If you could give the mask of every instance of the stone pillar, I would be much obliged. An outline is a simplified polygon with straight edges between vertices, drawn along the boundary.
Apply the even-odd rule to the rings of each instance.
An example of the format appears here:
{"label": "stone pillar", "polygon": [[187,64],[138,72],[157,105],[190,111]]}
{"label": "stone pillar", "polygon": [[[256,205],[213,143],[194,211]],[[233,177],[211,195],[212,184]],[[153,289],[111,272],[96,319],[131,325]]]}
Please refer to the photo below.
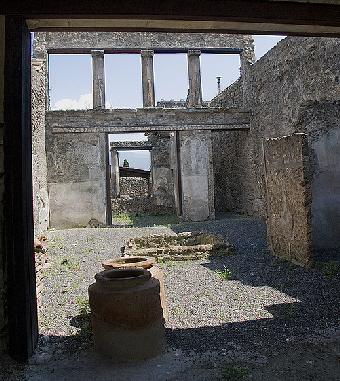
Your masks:
{"label": "stone pillar", "polygon": [[105,109],[105,84],[104,61],[104,50],[91,50],[92,57],[93,77],[93,109]]}
{"label": "stone pillar", "polygon": [[182,217],[184,221],[202,221],[215,218],[214,201],[214,183],[212,159],[212,153],[211,130],[195,130],[191,131],[179,131],[180,144],[179,163],[180,167],[179,170],[181,183]]}
{"label": "stone pillar", "polygon": [[120,193],[119,176],[119,162],[118,151],[115,149],[111,149],[111,192],[112,198],[116,198],[119,197]]}
{"label": "stone pillar", "polygon": [[34,230],[35,236],[38,237],[44,233],[49,227],[49,201],[47,181],[47,166],[45,142],[45,116],[47,101],[47,94],[46,89],[48,88],[47,83],[47,58],[45,54],[44,58],[36,58],[32,57],[31,62],[31,73],[32,77],[31,84],[32,114],[32,159],[33,187]]}
{"label": "stone pillar", "polygon": [[154,52],[151,50],[141,50],[142,72],[142,79],[143,101],[143,107],[155,107],[155,96],[154,83],[153,62],[153,58]]}
{"label": "stone pillar", "polygon": [[187,107],[191,108],[194,107],[201,107],[202,105],[201,77],[200,64],[200,56],[201,52],[198,50],[188,50],[188,67],[189,89],[187,103]]}

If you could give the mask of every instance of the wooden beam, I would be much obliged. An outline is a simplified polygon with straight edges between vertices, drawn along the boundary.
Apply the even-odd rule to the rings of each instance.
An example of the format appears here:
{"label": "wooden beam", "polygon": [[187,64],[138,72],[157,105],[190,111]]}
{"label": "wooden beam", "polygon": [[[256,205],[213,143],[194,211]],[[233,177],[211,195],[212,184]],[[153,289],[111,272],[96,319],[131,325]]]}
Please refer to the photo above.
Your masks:
{"label": "wooden beam", "polygon": [[303,25],[340,25],[340,8],[338,4],[324,2],[320,3],[293,1],[237,0],[188,0],[184,1],[172,0],[160,2],[156,0],[133,0],[117,1],[97,0],[94,8],[92,0],[83,0],[79,2],[70,1],[50,2],[42,2],[38,0],[31,0],[27,2],[6,1],[0,8],[0,13],[9,14],[18,14],[23,15],[27,18],[49,18],[53,17],[62,19],[75,17],[73,18],[99,18],[154,19],[191,20],[225,20],[243,22],[281,23]]}

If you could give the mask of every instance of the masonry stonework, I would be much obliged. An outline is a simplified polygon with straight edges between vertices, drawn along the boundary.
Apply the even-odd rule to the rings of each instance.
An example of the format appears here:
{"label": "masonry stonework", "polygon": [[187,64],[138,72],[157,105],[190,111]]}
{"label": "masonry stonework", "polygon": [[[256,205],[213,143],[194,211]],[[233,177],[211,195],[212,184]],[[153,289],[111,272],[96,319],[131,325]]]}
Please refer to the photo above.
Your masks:
{"label": "masonry stonework", "polygon": [[311,232],[311,201],[309,171],[309,157],[307,139],[306,134],[294,134],[278,138],[268,138],[263,140],[264,162],[264,188],[268,231],[267,232],[269,249],[273,255],[310,267],[313,263]]}
{"label": "masonry stonework", "polygon": [[[163,49],[185,48],[196,53],[195,64],[189,64],[192,82],[192,109],[170,109],[153,108],[153,100],[149,97],[145,104],[148,108],[137,110],[115,110],[59,111],[47,112],[46,119],[50,135],[56,137],[77,135],[81,137],[100,136],[111,132],[148,131],[150,141],[157,138],[161,144],[155,145],[151,154],[152,197],[156,205],[167,207],[171,204],[184,219],[200,220],[214,217],[215,209],[266,216],[270,234],[267,240],[278,240],[283,244],[278,249],[272,245],[273,252],[307,265],[311,262],[311,244],[310,223],[315,231],[320,227],[334,238],[337,232],[337,224],[326,223],[322,227],[320,221],[333,221],[337,213],[329,213],[332,203],[327,207],[321,195],[326,194],[337,201],[337,187],[327,193],[321,183],[329,184],[338,171],[335,158],[325,159],[325,147],[331,146],[336,158],[337,128],[313,140],[308,130],[323,130],[324,115],[318,125],[307,118],[304,104],[308,101],[322,102],[339,98],[339,43],[337,39],[288,37],[254,64],[254,58],[251,36],[204,35],[197,33],[192,34],[132,33],[97,33],[37,33],[36,58],[41,57],[45,52],[56,53],[69,49],[76,53],[100,50],[106,53],[114,53],[121,49],[127,49],[131,52],[140,53],[143,49],[151,52]],[[298,176],[288,177],[288,167],[281,173],[266,172],[265,146],[267,150],[267,167],[271,165],[272,148],[287,150],[287,154],[295,158],[303,174],[312,173],[310,187],[314,200],[310,205],[305,201],[313,210],[313,220],[307,212],[294,215],[296,231],[292,232],[287,221],[278,229],[275,220],[267,214],[272,205],[279,205],[283,196],[276,188],[277,182],[284,180],[292,186],[284,194],[289,198],[287,206],[297,194],[303,193],[298,184],[293,192]],[[212,100],[209,108],[200,105],[199,88],[199,50],[226,46],[241,49],[241,77],[233,84]],[[306,133],[309,157],[299,156],[295,145],[290,148],[286,141],[296,139],[295,133]],[[296,258],[292,251],[292,241],[287,247],[286,235],[296,237],[305,242],[303,257]],[[149,71],[144,79],[148,85],[148,93],[152,95],[152,64],[148,60]],[[314,245],[322,247],[322,240],[313,234]],[[305,195],[310,194],[306,180],[304,187]],[[330,167],[334,168],[330,175],[326,174]],[[57,190],[59,178],[53,186]],[[295,138],[282,139],[291,135]],[[269,138],[279,138],[270,142]]]}
{"label": "masonry stonework", "polygon": [[312,216],[313,246],[316,250],[325,248],[330,249],[337,249],[340,245],[340,221],[339,217],[340,213],[340,162],[339,158],[340,146],[340,101],[322,101],[324,102],[313,101],[305,104],[302,111],[300,120],[304,130],[308,137],[311,165],[310,169],[312,202],[311,208]]}
{"label": "masonry stonework", "polygon": [[[336,117],[332,118],[332,114],[337,115],[336,108],[331,111],[334,106],[331,102],[340,98],[339,76],[340,70],[339,50],[340,44],[339,39],[321,38],[288,37],[281,41],[263,57],[248,68],[243,74],[243,80],[233,84],[212,101],[212,106],[227,107],[238,107],[243,93],[243,107],[248,106],[252,115],[250,124],[248,153],[250,158],[248,176],[253,191],[251,197],[252,213],[265,215],[266,205],[264,194],[264,164],[262,142],[264,138],[278,138],[296,133],[306,133],[309,147],[311,168],[312,212],[312,232],[314,248],[334,247],[340,226],[336,223],[338,212],[337,208],[333,209],[339,194],[338,190],[337,141],[337,132]],[[305,106],[309,101],[321,103],[316,108],[311,107],[306,111]],[[326,159],[325,151],[326,147],[332,152],[332,157]],[[306,262],[311,252],[306,243]],[[306,228],[306,242],[311,238]],[[291,234],[289,228],[287,223],[287,234]],[[321,131],[333,129],[325,134]],[[269,231],[271,220],[267,220]],[[323,102],[329,102],[327,107]],[[326,171],[332,168],[328,175]],[[279,235],[274,238],[280,240]]]}
{"label": "masonry stonework", "polygon": [[33,143],[32,148],[33,179],[34,215],[35,237],[39,237],[49,226],[49,200],[47,186],[47,166],[45,148],[45,123],[46,101],[46,64],[46,57],[41,59],[32,58],[32,139]]}

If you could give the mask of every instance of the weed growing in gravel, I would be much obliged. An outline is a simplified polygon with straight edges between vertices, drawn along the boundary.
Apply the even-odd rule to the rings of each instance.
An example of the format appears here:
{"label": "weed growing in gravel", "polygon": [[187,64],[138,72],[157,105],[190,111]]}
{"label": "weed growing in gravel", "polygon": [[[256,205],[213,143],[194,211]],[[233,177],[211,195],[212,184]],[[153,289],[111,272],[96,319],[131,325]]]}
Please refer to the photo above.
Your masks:
{"label": "weed growing in gravel", "polygon": [[79,312],[81,316],[82,315],[87,315],[89,312],[90,314],[90,308],[89,301],[86,297],[82,296],[77,296],[76,299],[76,303],[80,308]]}
{"label": "weed growing in gravel", "polygon": [[175,308],[174,306],[172,310],[174,314],[176,314],[180,313],[182,309],[180,305],[179,303]]}
{"label": "weed growing in gravel", "polygon": [[76,271],[80,269],[80,264],[79,260],[75,262],[72,262],[73,257],[71,255],[69,259],[64,259],[61,263],[61,269],[66,268],[66,269]]}
{"label": "weed growing in gravel", "polygon": [[243,378],[243,376],[247,375],[251,372],[246,368],[242,368],[237,361],[233,359],[231,365],[227,367],[221,369],[223,379],[226,380],[234,381],[235,380],[239,380]]}
{"label": "weed growing in gravel", "polygon": [[86,297],[82,296],[77,296],[76,301],[76,303],[79,307],[79,314],[77,317],[77,326],[81,329],[77,332],[76,336],[79,337],[84,337],[88,338],[91,337],[92,333],[92,326],[90,316],[90,308],[89,301]]}
{"label": "weed growing in gravel", "polygon": [[328,281],[332,280],[333,277],[339,272],[340,268],[339,261],[331,260],[331,261],[324,263],[322,268],[323,270],[323,272],[327,280]]}
{"label": "weed growing in gravel", "polygon": [[231,278],[233,275],[233,271],[229,269],[224,265],[222,270],[219,269],[215,270],[215,273],[219,275],[222,279],[226,280]]}

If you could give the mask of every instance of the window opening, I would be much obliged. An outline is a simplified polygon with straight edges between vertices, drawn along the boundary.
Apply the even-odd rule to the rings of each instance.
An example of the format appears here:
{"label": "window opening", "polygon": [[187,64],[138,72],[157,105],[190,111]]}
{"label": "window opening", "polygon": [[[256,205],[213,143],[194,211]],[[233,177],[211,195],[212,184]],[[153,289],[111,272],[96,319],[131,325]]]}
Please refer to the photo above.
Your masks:
{"label": "window opening", "polygon": [[215,97],[218,94],[217,77],[220,77],[220,82],[221,90],[225,89],[239,78],[240,74],[240,58],[239,54],[214,54],[202,53],[200,58],[201,60],[201,69],[202,91],[203,100],[208,101]]}
{"label": "window opening", "polygon": [[123,108],[143,108],[142,95],[141,68],[141,61],[140,54],[105,54],[106,99],[110,104],[110,108],[118,109]]}
{"label": "window opening", "polygon": [[49,101],[50,109],[55,110],[62,110],[91,109],[93,104],[92,93],[92,69],[91,54],[49,54]]}
{"label": "window opening", "polygon": [[154,66],[155,90],[156,106],[158,102],[174,100],[177,101],[186,100],[188,91],[187,54],[156,54],[154,56]]}

